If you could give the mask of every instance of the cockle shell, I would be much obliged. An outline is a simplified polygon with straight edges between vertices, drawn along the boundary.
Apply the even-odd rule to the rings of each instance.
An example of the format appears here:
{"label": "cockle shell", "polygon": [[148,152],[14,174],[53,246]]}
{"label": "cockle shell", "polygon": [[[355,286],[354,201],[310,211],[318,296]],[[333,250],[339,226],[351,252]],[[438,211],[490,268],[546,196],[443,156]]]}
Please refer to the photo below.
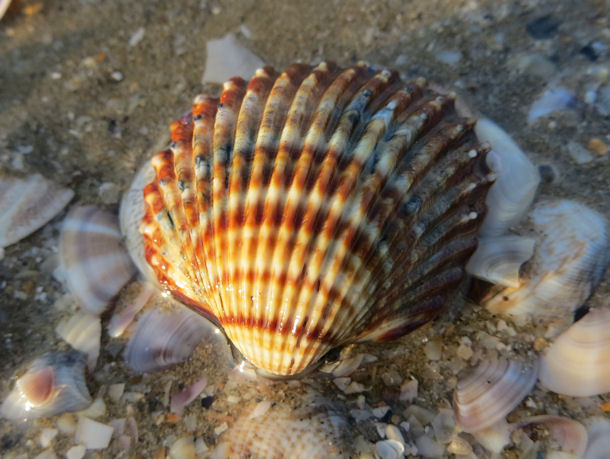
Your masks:
{"label": "cockle shell", "polygon": [[122,245],[122,237],[119,229],[117,216],[93,206],[74,206],[64,220],[60,237],[60,270],[66,281],[68,289],[79,301],[84,310],[91,314],[101,314],[106,308],[110,301],[136,272],[134,265]]}
{"label": "cockle shell", "polygon": [[543,385],[554,392],[565,395],[585,397],[610,392],[610,308],[606,307],[591,310],[557,338],[541,358],[540,373],[540,380]]}
{"label": "cockle shell", "polygon": [[351,447],[347,439],[349,428],[346,415],[341,406],[336,405],[317,394],[306,394],[302,406],[293,407],[285,403],[270,403],[264,400],[246,410],[245,414],[239,417],[220,438],[216,448],[211,457],[215,459],[226,458],[236,459],[249,457],[256,458],[272,458],[317,459],[353,457],[349,454]]}
{"label": "cockle shell", "polygon": [[484,360],[476,367],[460,377],[454,395],[453,405],[457,422],[465,432],[478,432],[491,426],[501,420],[515,408],[529,393],[536,383],[538,371],[538,365],[527,367],[520,362],[504,359]]}
{"label": "cockle shell", "polygon": [[146,212],[141,229],[145,242],[145,254],[160,283],[189,306],[221,325],[238,350],[256,366],[274,374],[292,375],[301,372],[332,348],[361,340],[386,340],[401,336],[435,317],[453,297],[463,277],[465,262],[476,247],[475,235],[485,215],[485,196],[494,178],[485,162],[487,148],[478,145],[472,123],[456,116],[452,97],[435,94],[422,79],[404,84],[395,72],[375,70],[361,63],[345,70],[324,62],[316,67],[299,64],[292,65],[279,75],[270,67],[259,69],[249,83],[236,76],[225,83],[221,97],[197,96],[192,110],[171,126],[171,146],[151,159],[157,176],[144,190]]}
{"label": "cockle shell", "polygon": [[15,386],[0,408],[0,414],[11,420],[20,421],[43,417],[49,417],[61,413],[82,410],[91,404],[91,399],[84,378],[85,365],[87,360],[85,355],[77,351],[70,351],[66,352],[52,352],[44,355],[31,363],[27,372],[16,381]]}

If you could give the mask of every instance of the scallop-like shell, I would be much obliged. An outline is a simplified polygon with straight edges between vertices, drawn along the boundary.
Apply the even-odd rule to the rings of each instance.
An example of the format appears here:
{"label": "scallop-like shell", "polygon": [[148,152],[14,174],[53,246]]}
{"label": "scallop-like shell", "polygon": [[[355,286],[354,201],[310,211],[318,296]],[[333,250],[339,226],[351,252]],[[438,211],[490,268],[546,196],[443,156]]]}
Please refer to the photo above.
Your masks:
{"label": "scallop-like shell", "polygon": [[226,458],[233,459],[250,457],[255,458],[327,459],[350,457],[350,446],[346,441],[348,430],[347,420],[340,407],[317,395],[311,395],[303,405],[295,408],[283,403],[269,403],[265,401],[246,410],[245,414],[239,417],[220,438],[212,457],[214,459]]}
{"label": "scallop-like shell", "polygon": [[551,317],[565,316],[584,303],[600,280],[609,260],[608,243],[608,234],[604,218],[596,212],[581,204],[566,200],[544,201],[536,204],[530,216],[533,229],[539,238],[533,258],[523,266],[522,273],[517,286],[492,290],[482,302],[491,312],[516,315],[523,314]]}
{"label": "scallop-like shell", "polygon": [[37,230],[59,213],[68,203],[72,198],[74,194],[72,190],[64,188],[44,178],[39,173],[23,179],[4,176],[0,178],[0,249],[16,242]]}
{"label": "scallop-like shell", "polygon": [[334,347],[362,340],[386,340],[401,336],[435,317],[454,295],[463,277],[465,262],[476,247],[475,235],[485,215],[485,197],[493,177],[485,162],[487,149],[478,145],[471,123],[455,115],[452,98],[433,92],[422,79],[404,84],[395,72],[377,71],[362,64],[346,69],[323,63],[314,68],[297,63],[279,75],[269,67],[258,70],[249,83],[237,77],[226,82],[221,97],[197,96],[192,111],[173,124],[171,147],[151,159],[157,178],[143,189],[147,208],[141,230],[145,239],[145,254],[159,281],[178,298],[222,326],[230,339],[249,361],[268,372],[289,375],[301,372]]}
{"label": "scallop-like shell", "polygon": [[82,410],[91,404],[91,399],[85,382],[84,375],[86,356],[78,351],[69,351],[67,352],[52,352],[44,355],[31,363],[27,372],[16,381],[15,386],[0,408],[0,414],[10,420],[21,421],[42,417],[50,417],[61,413]]}
{"label": "scallop-like shell", "polygon": [[136,272],[134,265],[122,244],[122,238],[116,216],[93,206],[75,206],[70,211],[64,221],[60,237],[60,268],[70,292],[78,299],[85,311],[100,315],[106,308],[110,301]]}
{"label": "scallop-like shell", "polygon": [[538,371],[538,365],[526,367],[522,363],[505,359],[497,359],[493,360],[485,360],[466,374],[460,377],[454,395],[453,405],[457,422],[465,432],[478,432],[491,426],[501,420],[515,408],[530,392],[536,383]]}
{"label": "scallop-like shell", "polygon": [[552,391],[560,394],[574,396],[590,396],[610,392],[610,308],[605,307],[592,310],[558,337],[549,348],[546,353],[541,359],[540,372],[540,380],[543,385]]}

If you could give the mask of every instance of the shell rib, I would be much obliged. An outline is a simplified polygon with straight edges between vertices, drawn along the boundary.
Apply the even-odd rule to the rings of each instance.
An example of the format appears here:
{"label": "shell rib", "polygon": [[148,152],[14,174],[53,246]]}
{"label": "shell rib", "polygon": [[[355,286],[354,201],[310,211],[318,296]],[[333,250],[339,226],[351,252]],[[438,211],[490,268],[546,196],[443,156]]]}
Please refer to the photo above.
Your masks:
{"label": "shell rib", "polygon": [[452,98],[434,93],[422,79],[404,84],[393,71],[376,71],[362,64],[344,70],[324,62],[315,68],[296,63],[279,75],[269,67],[258,69],[250,83],[236,77],[225,83],[220,99],[198,95],[191,111],[171,126],[171,146],[151,159],[157,177],[143,189],[147,209],[141,226],[147,259],[159,281],[179,299],[222,326],[236,347],[256,366],[275,374],[298,374],[332,348],[360,340],[386,340],[401,336],[435,317],[454,294],[464,275],[464,264],[476,246],[475,234],[485,215],[485,197],[493,177],[485,162],[487,149],[478,145],[471,123],[455,115]]}

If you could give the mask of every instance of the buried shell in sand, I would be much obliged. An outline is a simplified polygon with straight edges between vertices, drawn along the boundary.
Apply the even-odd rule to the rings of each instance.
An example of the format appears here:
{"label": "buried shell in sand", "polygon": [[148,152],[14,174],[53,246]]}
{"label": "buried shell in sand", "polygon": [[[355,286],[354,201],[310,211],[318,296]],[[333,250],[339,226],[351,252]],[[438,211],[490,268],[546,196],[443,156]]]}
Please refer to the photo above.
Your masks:
{"label": "buried shell in sand", "polygon": [[219,324],[242,354],[255,365],[271,373],[288,375],[302,372],[332,348],[357,341],[393,339],[433,319],[453,297],[464,276],[464,264],[476,246],[475,234],[485,215],[485,196],[494,179],[485,162],[486,148],[479,145],[470,122],[458,117],[453,108],[454,98],[433,92],[422,79],[404,84],[393,71],[377,71],[361,64],[344,70],[325,62],[316,67],[294,64],[279,75],[269,67],[258,70],[249,84],[238,77],[226,82],[221,97],[197,96],[193,110],[172,125],[172,145],[151,160],[157,177],[144,188],[146,212],[142,226],[146,257],[161,284],[187,305]]}

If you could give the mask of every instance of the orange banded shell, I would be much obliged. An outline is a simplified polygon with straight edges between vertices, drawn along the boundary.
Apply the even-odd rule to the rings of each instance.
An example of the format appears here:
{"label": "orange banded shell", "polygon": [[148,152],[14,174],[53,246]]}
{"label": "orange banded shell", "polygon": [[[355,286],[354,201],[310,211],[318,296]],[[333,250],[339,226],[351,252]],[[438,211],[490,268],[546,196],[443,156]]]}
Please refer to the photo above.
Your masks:
{"label": "orange banded shell", "polygon": [[191,111],[171,125],[171,145],[151,159],[157,177],[143,189],[147,209],[140,229],[145,240],[145,256],[162,285],[190,307],[220,324],[239,351],[253,364],[272,373],[288,375],[301,372],[334,347],[362,340],[385,340],[398,337],[433,319],[456,291],[464,275],[464,265],[476,246],[476,234],[485,214],[484,199],[493,179],[484,161],[488,149],[478,144],[470,121],[459,118],[454,109],[454,97],[437,94],[420,79],[405,84],[394,71],[378,71],[362,64],[345,69],[323,62],[315,67],[295,63],[279,74],[269,67],[257,70],[250,83],[236,77],[225,83],[220,98],[199,95]]}

